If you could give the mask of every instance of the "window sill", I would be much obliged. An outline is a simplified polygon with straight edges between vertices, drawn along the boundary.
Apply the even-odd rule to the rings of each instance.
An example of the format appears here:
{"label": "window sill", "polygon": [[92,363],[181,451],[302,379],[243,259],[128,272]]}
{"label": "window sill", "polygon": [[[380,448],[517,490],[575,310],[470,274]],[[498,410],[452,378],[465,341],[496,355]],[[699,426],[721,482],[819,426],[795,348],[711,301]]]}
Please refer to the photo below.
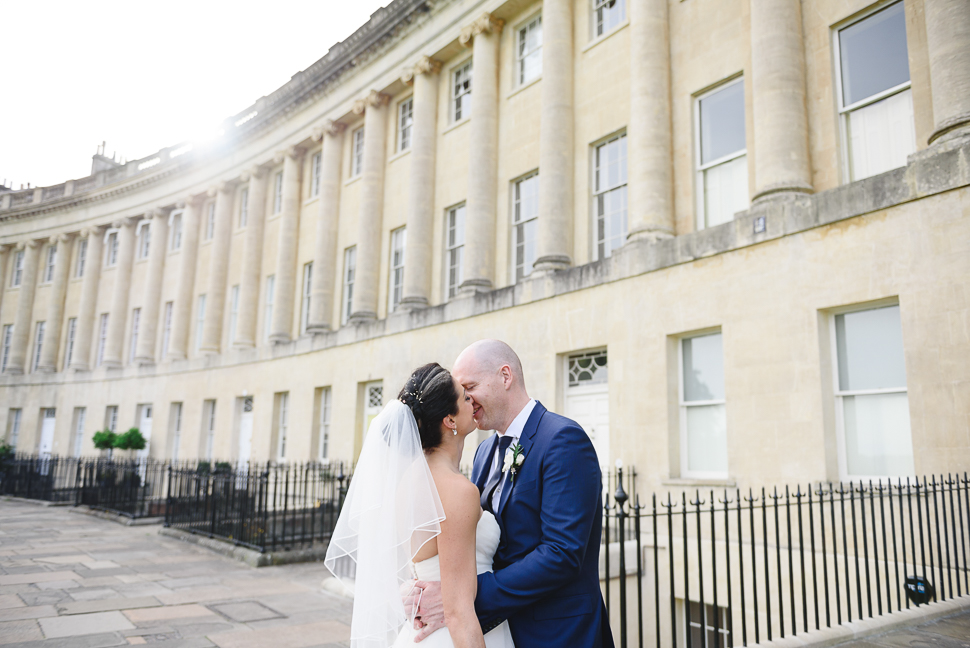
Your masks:
{"label": "window sill", "polygon": [[347,179],[344,183],[345,187],[359,181],[362,177],[362,173]]}
{"label": "window sill", "polygon": [[629,20],[628,18],[621,23],[611,31],[599,37],[585,45],[580,51],[584,53],[605,41],[617,33],[629,26]]}
{"label": "window sill", "polygon": [[661,484],[665,486],[680,487],[720,487],[735,488],[737,484],[736,480],[730,477],[718,478],[693,478],[689,477],[683,478],[676,478],[668,477],[661,480]]}
{"label": "window sill", "polygon": [[537,83],[543,79],[541,74],[533,79],[525,83],[520,85],[506,95],[506,100],[510,99],[521,92],[529,88]]}
{"label": "window sill", "polygon": [[466,124],[470,121],[470,117],[466,117],[462,119],[453,123],[442,131],[442,135],[454,130]]}
{"label": "window sill", "polygon": [[[312,196],[303,201],[302,205],[304,206],[317,202],[319,199],[319,193],[318,195]],[[240,229],[244,229],[246,228],[242,228]]]}
{"label": "window sill", "polygon": [[388,164],[396,161],[411,153],[411,147],[407,147],[409,148],[402,150],[404,151],[399,151],[392,155],[388,160]]}

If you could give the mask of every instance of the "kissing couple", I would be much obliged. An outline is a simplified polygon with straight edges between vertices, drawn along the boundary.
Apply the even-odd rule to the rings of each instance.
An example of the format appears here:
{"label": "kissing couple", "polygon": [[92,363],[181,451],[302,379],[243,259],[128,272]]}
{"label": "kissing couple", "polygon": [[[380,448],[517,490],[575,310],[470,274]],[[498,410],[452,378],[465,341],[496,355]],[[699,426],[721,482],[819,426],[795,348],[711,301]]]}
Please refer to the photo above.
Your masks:
{"label": "kissing couple", "polygon": [[[379,648],[421,645],[426,648],[613,648],[613,640],[599,582],[602,496],[601,472],[591,440],[576,422],[553,413],[528,396],[521,361],[510,346],[498,340],[480,340],[463,350],[450,373],[435,362],[414,370],[399,395],[371,423],[327,552],[326,565],[335,575],[355,572],[351,643],[354,648]],[[464,440],[477,429],[496,431],[477,447],[471,481],[459,470]]]}

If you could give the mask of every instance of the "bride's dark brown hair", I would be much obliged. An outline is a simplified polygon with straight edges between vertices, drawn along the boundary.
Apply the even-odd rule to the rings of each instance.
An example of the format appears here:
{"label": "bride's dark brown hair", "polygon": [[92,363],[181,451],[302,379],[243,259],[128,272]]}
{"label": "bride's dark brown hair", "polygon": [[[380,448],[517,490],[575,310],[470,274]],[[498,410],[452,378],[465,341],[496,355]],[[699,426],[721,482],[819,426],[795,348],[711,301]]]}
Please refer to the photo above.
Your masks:
{"label": "bride's dark brown hair", "polygon": [[458,414],[458,395],[451,374],[437,363],[430,363],[420,367],[413,372],[399,394],[398,399],[410,408],[416,420],[423,449],[428,450],[438,447],[441,443],[441,422],[446,416]]}

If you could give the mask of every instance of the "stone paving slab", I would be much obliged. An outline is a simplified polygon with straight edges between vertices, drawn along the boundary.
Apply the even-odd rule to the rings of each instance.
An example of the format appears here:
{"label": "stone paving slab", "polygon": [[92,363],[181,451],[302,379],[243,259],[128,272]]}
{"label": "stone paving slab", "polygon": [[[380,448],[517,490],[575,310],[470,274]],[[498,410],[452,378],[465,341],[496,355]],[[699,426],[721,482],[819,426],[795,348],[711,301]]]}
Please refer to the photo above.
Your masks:
{"label": "stone paving slab", "polygon": [[347,647],[352,602],[328,593],[320,585],[329,575],[322,563],[276,566],[256,569],[215,554],[206,549],[157,534],[157,528],[119,525],[89,516],[68,515],[70,509],[50,507],[42,508],[12,500],[0,501],[0,645],[30,648],[106,648],[115,646],[150,645],[154,648],[210,648],[214,646]]}

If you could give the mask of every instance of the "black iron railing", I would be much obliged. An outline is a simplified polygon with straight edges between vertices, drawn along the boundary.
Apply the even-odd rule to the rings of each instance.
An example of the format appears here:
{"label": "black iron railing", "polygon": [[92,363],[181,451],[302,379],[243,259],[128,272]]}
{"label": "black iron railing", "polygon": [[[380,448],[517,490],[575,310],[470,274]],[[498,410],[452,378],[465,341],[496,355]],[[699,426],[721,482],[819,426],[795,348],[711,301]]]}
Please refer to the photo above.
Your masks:
{"label": "black iron railing", "polygon": [[213,471],[173,467],[169,472],[165,526],[224,540],[262,552],[307,548],[329,540],[350,480],[350,466],[339,462],[328,463],[310,462],[298,464],[248,464],[236,466],[225,464]]}
{"label": "black iron railing", "polygon": [[653,495],[645,501],[629,494],[621,473],[606,501],[604,521],[606,579],[604,593],[618,645],[703,648],[746,646],[878,616],[930,602],[950,599],[970,592],[968,565],[970,526],[970,481],[966,474],[884,482],[827,484],[742,491],[701,492]]}
{"label": "black iron railing", "polygon": [[103,510],[131,518],[154,518],[164,516],[165,512],[169,462],[147,459],[127,459],[115,460],[98,458],[78,461],[75,503],[99,510]]}
{"label": "black iron railing", "polygon": [[80,460],[55,456],[34,456],[19,454],[14,457],[0,461],[0,495],[6,495],[53,502],[73,503],[76,497],[76,487],[77,471]]}

